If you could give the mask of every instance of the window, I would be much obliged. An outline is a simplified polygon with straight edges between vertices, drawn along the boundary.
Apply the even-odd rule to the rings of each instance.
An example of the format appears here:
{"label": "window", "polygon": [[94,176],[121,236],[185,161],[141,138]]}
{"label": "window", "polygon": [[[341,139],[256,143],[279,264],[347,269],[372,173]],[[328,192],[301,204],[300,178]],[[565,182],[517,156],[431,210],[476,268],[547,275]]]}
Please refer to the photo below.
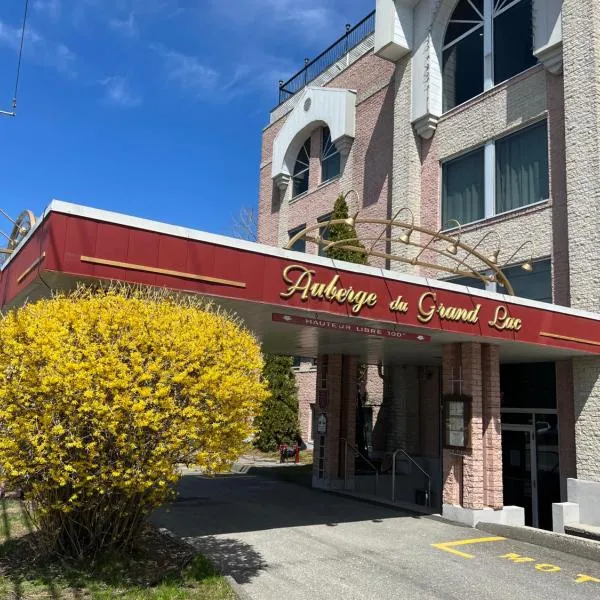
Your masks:
{"label": "window", "polygon": [[[515,296],[543,302],[551,303],[553,299],[552,294],[552,268],[550,259],[541,259],[532,263],[533,268],[533,272],[527,272],[519,265],[503,268],[503,272],[511,284],[514,290]],[[445,280],[451,283],[494,292],[504,293],[507,291],[500,284],[493,282],[486,283],[475,278],[463,277]]]}
{"label": "window", "polygon": [[[328,226],[324,226],[319,229],[319,233],[320,237],[324,240],[330,240],[330,231]],[[322,216],[317,219],[317,222],[321,224],[326,223],[331,219],[331,213]],[[326,252],[323,245],[319,245],[318,252],[318,256],[326,256]]]}
{"label": "window", "polygon": [[336,148],[331,139],[331,133],[329,128],[325,127],[322,131],[322,143],[321,166],[322,171],[321,176],[321,182],[326,182],[338,176],[341,170],[341,157],[339,152]]}
{"label": "window", "polygon": [[549,198],[549,176],[547,126],[545,121],[519,131],[460,157],[446,162],[442,164],[442,227],[446,229],[456,226],[453,220],[459,221],[462,225],[517,209]]}
{"label": "window", "polygon": [[294,167],[293,180],[293,190],[292,197],[295,197],[309,190],[309,179],[310,157],[311,149],[310,136],[299,151]]}
{"label": "window", "polygon": [[[552,303],[552,279],[551,262],[549,258],[532,263],[533,269],[531,273],[524,271],[519,265],[503,269],[504,273],[514,289],[516,296],[533,300]],[[504,292],[502,287],[498,285],[498,292]]]}
{"label": "window", "polygon": [[449,228],[454,226],[451,220],[456,220],[462,224],[468,223],[484,218],[485,214],[484,179],[484,149],[482,148],[458,158],[444,163],[442,169],[442,228]]}
{"label": "window", "polygon": [[495,146],[496,162],[496,213],[501,213],[549,198],[549,175],[547,141],[547,123],[542,123],[528,128],[497,142]]}
{"label": "window", "polygon": [[[444,93],[443,110],[447,111],[501,82],[527,69],[537,63],[533,51],[533,37],[532,0],[492,0],[490,10],[485,0],[460,0],[449,22],[444,40],[442,65]],[[490,48],[491,60],[485,61],[486,48]]]}
{"label": "window", "polygon": [[[296,241],[290,249],[297,252],[306,252],[306,242],[304,238],[301,238]],[[306,228],[305,223],[293,229],[288,231],[288,239],[292,240],[291,239]]]}
{"label": "window", "polygon": [[487,289],[486,283],[483,281],[474,277],[460,277],[446,280],[450,283],[465,286],[476,289],[485,290]]}

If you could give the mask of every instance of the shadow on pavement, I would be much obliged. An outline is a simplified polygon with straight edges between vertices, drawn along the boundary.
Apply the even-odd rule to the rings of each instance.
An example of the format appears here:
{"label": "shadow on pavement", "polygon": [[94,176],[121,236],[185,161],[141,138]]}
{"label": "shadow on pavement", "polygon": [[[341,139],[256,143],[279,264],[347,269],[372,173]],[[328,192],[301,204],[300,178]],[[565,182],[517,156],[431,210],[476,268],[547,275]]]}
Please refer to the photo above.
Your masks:
{"label": "shadow on pavement", "polygon": [[245,474],[224,475],[211,478],[195,474],[186,474],[179,482],[177,499],[169,506],[164,507],[155,513],[153,520],[158,526],[165,527],[180,537],[191,538],[315,525],[335,526],[341,523],[366,521],[380,523],[387,519],[403,517],[421,518],[415,514],[372,504],[282,481],[270,474],[266,476],[254,474],[254,470]]}
{"label": "shadow on pavement", "polygon": [[186,540],[204,555],[209,557],[214,566],[224,575],[232,576],[239,584],[249,583],[261,570],[266,568],[267,564],[259,553],[250,545],[235,539],[210,536],[206,536]]}

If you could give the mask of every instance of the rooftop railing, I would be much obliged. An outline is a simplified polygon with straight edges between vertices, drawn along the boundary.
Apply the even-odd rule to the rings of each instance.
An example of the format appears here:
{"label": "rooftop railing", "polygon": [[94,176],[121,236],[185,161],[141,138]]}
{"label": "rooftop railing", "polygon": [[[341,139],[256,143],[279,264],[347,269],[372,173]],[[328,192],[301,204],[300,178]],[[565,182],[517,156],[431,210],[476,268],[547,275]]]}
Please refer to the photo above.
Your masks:
{"label": "rooftop railing", "polygon": [[279,82],[279,101],[278,106],[293,96],[339,60],[368,37],[375,31],[375,10],[353,27],[346,25],[346,33],[313,60],[305,59],[305,66],[288,80]]}

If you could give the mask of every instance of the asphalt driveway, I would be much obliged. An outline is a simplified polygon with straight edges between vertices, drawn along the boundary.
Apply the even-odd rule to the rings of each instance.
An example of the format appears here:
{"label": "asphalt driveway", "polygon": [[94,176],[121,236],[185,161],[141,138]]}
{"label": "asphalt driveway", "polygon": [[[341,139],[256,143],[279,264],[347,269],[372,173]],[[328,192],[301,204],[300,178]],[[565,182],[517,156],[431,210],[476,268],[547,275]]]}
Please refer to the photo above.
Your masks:
{"label": "asphalt driveway", "polygon": [[480,531],[361,502],[254,474],[231,475],[210,479],[197,474],[188,474],[182,479],[178,501],[155,514],[155,523],[184,538],[209,557],[225,574],[233,576],[248,596],[257,600],[334,599],[352,600],[385,599],[503,600],[596,599],[600,597],[600,564],[595,562],[521,542],[495,538]]}

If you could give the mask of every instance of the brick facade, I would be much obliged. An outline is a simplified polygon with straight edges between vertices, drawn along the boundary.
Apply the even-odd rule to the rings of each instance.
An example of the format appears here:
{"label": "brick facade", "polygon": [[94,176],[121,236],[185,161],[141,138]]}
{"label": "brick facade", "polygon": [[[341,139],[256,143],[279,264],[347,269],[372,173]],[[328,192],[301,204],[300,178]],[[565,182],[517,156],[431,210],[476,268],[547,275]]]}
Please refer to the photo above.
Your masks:
{"label": "brick facade", "polygon": [[470,398],[471,412],[470,450],[443,450],[444,496],[444,504],[459,504],[468,509],[481,509],[485,507],[498,508],[503,507],[502,488],[502,455],[500,421],[500,392],[499,353],[497,347],[475,343],[445,345],[443,357],[443,386],[444,394],[462,393]]}
{"label": "brick facade", "polygon": [[[502,241],[501,263],[526,240],[533,241],[532,259],[551,259],[553,302],[597,312],[600,305],[600,270],[597,265],[597,239],[600,228],[600,29],[600,5],[594,0],[563,0],[562,47],[564,74],[553,64],[540,63],[434,119],[437,125],[430,140],[419,136],[413,125],[415,103],[427,104],[442,93],[438,52],[455,1],[437,2],[428,17],[428,45],[392,64],[368,50],[326,83],[326,87],[356,90],[356,135],[340,177],[323,184],[320,180],[321,125],[313,129],[309,192],[292,200],[290,184],[282,194],[270,178],[273,143],[292,107],[278,109],[271,124],[264,130],[260,171],[259,236],[263,243],[284,246],[293,227],[311,224],[330,211],[338,194],[356,190],[348,196],[351,212],[360,211],[361,217],[390,218],[406,206],[414,213],[415,222],[437,231],[441,225],[441,175],[443,162],[543,120],[548,126],[549,197],[541,202],[462,227],[461,241],[474,245],[488,233],[497,232]],[[476,344],[448,344],[442,355],[427,365],[384,365],[385,382],[379,377],[376,366],[370,366],[367,389],[374,416],[373,449],[389,452],[402,447],[422,456],[442,457],[444,502],[474,509],[503,506],[499,361],[499,348]],[[578,477],[600,482],[600,360],[579,358],[556,362],[557,413],[559,422],[561,489],[565,499],[567,477]],[[462,454],[440,449],[440,394],[452,392],[449,373],[461,368],[465,393],[472,397],[472,450]],[[310,403],[314,402],[318,373],[298,373],[303,433],[309,422]],[[448,277],[448,273],[373,258],[372,265],[432,277]],[[329,475],[339,477],[340,449],[328,447]],[[477,247],[484,254],[494,251],[497,237],[491,235]],[[365,241],[380,234],[379,227],[361,227],[358,232]],[[398,241],[391,241],[391,252],[402,255],[406,247]],[[424,88],[432,98],[420,97]],[[340,413],[335,415],[338,436]]]}

